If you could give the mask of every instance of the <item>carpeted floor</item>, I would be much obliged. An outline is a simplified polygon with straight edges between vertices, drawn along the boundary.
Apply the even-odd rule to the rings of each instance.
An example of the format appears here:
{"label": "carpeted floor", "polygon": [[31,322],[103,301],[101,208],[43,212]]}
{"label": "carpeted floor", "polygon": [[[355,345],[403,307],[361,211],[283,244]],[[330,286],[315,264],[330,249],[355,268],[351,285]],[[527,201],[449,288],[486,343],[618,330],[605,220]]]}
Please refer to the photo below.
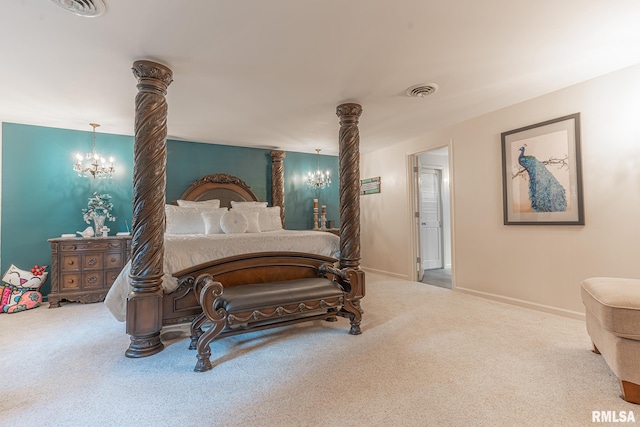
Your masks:
{"label": "carpeted floor", "polygon": [[163,332],[166,350],[145,359],[128,359],[123,356],[129,342],[123,324],[114,320],[103,304],[67,304],[57,309],[40,308],[22,313],[0,315],[1,347],[0,425],[57,426],[497,426],[591,426],[592,411],[632,411],[640,422],[640,407],[622,401],[616,379],[601,357],[592,353],[584,322],[487,300],[428,285],[368,274],[361,336],[350,336],[347,319],[331,323],[322,321],[225,338],[212,344],[214,369],[205,373],[194,373],[195,353],[188,350],[187,327],[174,327]]}
{"label": "carpeted floor", "polygon": [[452,288],[452,277],[451,268],[442,268],[438,269],[423,270],[423,276],[421,282],[432,285],[450,289]]}

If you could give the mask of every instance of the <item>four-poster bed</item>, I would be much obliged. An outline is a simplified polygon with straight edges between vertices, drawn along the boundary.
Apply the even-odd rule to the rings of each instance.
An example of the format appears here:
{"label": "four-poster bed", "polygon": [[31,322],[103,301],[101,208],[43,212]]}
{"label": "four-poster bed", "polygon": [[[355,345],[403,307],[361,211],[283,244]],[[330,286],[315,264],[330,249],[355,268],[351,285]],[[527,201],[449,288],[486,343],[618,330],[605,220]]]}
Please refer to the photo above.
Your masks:
{"label": "four-poster bed", "polygon": [[[172,80],[172,71],[165,66],[151,61],[136,61],[133,65],[133,72],[138,81],[138,91],[135,104],[135,126],[133,194],[132,249],[129,277],[131,288],[126,307],[126,332],[130,335],[131,343],[125,354],[129,357],[145,357],[163,350],[160,334],[163,324],[168,324],[164,315],[165,310],[174,309],[180,298],[166,298],[162,289],[165,221],[165,207],[167,114],[166,91]],[[339,105],[336,112],[340,120],[339,145],[340,171],[340,215],[341,229],[339,241],[340,257],[334,267],[325,266],[325,273],[332,277],[338,277],[341,284],[347,288],[346,297],[337,314],[350,319],[352,335],[360,333],[361,310],[359,301],[364,295],[364,273],[360,270],[359,145],[358,119],[362,110],[360,105],[350,103]],[[272,152],[273,205],[281,206],[281,217],[284,221],[283,152]],[[188,274],[206,272],[208,267],[203,264],[194,267],[185,273],[174,273],[185,283],[194,283],[196,278]],[[242,286],[243,269],[239,269],[237,275],[226,279],[238,286]],[[200,310],[183,300],[187,309]],[[182,313],[175,318],[175,323],[184,320]],[[187,313],[185,318],[193,317],[196,313]],[[275,272],[279,268],[269,268]],[[172,308],[167,304],[171,300]]]}
{"label": "four-poster bed", "polygon": [[[331,234],[308,230],[282,230],[281,207],[276,205],[275,208],[252,208],[261,212],[258,225],[262,232],[231,234],[225,234],[220,231],[206,234],[172,234],[172,229],[180,228],[176,221],[188,221],[190,218],[176,217],[167,214],[164,241],[163,271],[162,282],[163,297],[162,326],[189,322],[202,311],[189,283],[180,283],[182,276],[182,270],[187,270],[195,265],[250,252],[270,252],[274,251],[307,252],[324,256],[336,257],[339,252],[339,238]],[[193,182],[174,204],[189,203],[191,207],[186,207],[186,212],[191,212],[195,206],[211,201],[219,201],[214,206],[221,206],[204,212],[212,212],[211,219],[220,221],[220,211],[224,212],[235,203],[259,203],[258,198],[248,185],[240,178],[226,174],[210,174]],[[131,271],[131,263],[127,263],[112,285],[104,303],[118,320],[125,321],[127,298],[131,290],[129,275]],[[262,217],[266,214],[270,218],[266,228]],[[203,222],[200,213],[194,211],[193,215]],[[283,181],[273,180],[274,186]],[[277,193],[278,189],[273,187],[272,193]],[[180,206],[171,206],[180,210]],[[277,226],[272,223],[275,219]]]}

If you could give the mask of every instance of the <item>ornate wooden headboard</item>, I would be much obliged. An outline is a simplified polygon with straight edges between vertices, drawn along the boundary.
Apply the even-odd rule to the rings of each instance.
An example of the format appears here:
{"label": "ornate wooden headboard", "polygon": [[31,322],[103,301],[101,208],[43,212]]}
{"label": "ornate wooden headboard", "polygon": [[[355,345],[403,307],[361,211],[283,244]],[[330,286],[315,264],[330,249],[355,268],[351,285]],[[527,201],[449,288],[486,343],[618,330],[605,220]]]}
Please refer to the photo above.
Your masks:
{"label": "ornate wooden headboard", "polygon": [[226,174],[209,174],[195,181],[182,195],[180,199],[184,200],[199,201],[214,199],[220,199],[220,207],[230,207],[230,201],[260,201],[256,195],[244,181],[237,177]]}

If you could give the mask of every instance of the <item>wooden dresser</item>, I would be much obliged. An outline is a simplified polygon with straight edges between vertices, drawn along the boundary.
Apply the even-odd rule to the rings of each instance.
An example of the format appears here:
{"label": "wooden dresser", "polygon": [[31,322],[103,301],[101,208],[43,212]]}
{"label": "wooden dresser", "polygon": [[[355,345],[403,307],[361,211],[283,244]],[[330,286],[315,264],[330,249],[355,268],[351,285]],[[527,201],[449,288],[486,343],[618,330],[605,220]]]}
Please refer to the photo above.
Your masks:
{"label": "wooden dresser", "polygon": [[110,236],[109,237],[85,238],[59,238],[49,239],[51,246],[51,291],[48,296],[50,308],[60,307],[61,300],[85,303],[103,301],[112,284],[130,257],[131,245],[131,236]]}

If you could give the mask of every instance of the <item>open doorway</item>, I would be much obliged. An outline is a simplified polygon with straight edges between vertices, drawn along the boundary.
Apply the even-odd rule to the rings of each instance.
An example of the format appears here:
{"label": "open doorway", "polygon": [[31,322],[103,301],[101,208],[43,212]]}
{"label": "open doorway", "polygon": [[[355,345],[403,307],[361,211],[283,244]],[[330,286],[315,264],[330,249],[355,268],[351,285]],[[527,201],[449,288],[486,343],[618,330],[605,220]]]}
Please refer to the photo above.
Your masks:
{"label": "open doorway", "polygon": [[416,181],[416,210],[415,214],[416,222],[416,231],[418,280],[424,283],[451,289],[452,285],[451,227],[449,173],[449,147],[443,147],[415,155],[414,164],[414,174]]}

